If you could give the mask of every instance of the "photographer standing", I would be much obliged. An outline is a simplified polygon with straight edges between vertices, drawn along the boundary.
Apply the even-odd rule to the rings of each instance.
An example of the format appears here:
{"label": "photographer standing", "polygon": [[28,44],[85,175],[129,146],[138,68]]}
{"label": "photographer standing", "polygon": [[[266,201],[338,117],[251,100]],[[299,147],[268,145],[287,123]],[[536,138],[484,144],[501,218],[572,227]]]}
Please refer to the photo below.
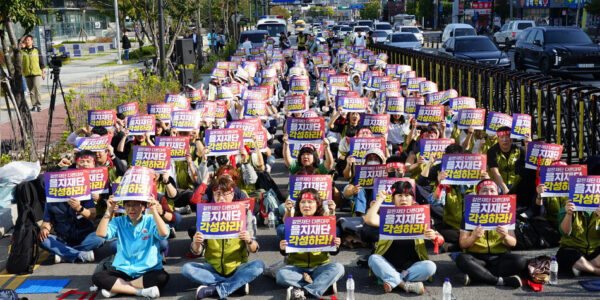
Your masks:
{"label": "photographer standing", "polygon": [[21,48],[22,58],[22,73],[25,78],[27,87],[30,91],[30,94],[32,105],[31,111],[41,112],[41,101],[40,96],[41,82],[40,78],[45,81],[46,76],[44,70],[45,67],[41,58],[39,50],[33,46],[33,38],[30,34],[25,37],[25,47]]}

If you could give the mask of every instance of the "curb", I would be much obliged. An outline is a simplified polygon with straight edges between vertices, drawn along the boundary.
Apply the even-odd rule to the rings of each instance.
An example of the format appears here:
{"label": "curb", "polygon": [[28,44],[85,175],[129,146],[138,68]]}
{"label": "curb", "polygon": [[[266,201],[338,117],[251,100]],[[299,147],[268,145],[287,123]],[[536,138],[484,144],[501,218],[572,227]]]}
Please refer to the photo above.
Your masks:
{"label": "curb", "polygon": [[16,204],[12,204],[8,207],[0,209],[0,237],[4,237],[7,233],[8,232],[12,230],[15,224],[17,217],[18,213],[17,206]]}

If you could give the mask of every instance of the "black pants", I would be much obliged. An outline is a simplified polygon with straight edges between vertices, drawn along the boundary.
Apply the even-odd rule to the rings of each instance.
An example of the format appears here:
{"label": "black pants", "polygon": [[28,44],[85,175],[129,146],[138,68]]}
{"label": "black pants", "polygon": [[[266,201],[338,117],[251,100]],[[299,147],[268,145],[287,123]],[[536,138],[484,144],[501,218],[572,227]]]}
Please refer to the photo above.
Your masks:
{"label": "black pants", "polygon": [[[110,291],[118,279],[120,278],[126,281],[131,281],[136,279],[140,277],[135,278],[130,276],[123,272],[115,270],[105,270],[97,273],[93,274],[92,278],[92,282],[100,289],[104,289]],[[152,270],[148,272],[143,275],[143,288],[149,288],[147,287],[157,286],[160,290],[166,285],[169,279],[169,275],[163,268],[158,270]]]}
{"label": "black pants", "polygon": [[445,240],[444,246],[447,247],[447,251],[452,252],[459,251],[461,250],[459,244],[459,231],[453,228],[442,222],[440,222],[440,224],[437,229],[437,230],[444,238],[444,242]]}
{"label": "black pants", "polygon": [[491,285],[496,285],[499,277],[519,275],[524,271],[527,265],[527,259],[520,255],[508,253],[494,255],[488,254],[482,254],[462,253],[457,256],[456,261],[457,266],[462,272],[467,274],[475,282],[479,282]]}
{"label": "black pants", "polygon": [[586,255],[577,248],[569,247],[560,247],[556,255],[557,261],[559,264],[559,269],[562,274],[562,271],[566,272],[570,272],[575,263],[582,257],[589,261],[590,261],[597,257],[600,253],[600,249],[598,249],[591,254],[590,255]]}

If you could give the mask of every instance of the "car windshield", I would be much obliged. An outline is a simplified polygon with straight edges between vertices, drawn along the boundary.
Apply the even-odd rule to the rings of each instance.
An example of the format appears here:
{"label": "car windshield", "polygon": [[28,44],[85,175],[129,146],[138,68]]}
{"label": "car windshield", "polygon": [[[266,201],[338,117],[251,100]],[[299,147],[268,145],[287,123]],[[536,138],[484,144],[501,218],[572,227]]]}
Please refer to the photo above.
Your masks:
{"label": "car windshield", "polygon": [[359,21],[358,24],[360,26],[370,26],[372,25],[372,21]]}
{"label": "car windshield", "polygon": [[354,27],[354,32],[364,32],[368,31],[368,27],[360,27],[356,26],[358,27]]}
{"label": "car windshield", "polygon": [[416,42],[418,41],[416,37],[412,34],[399,34],[395,35],[392,35],[391,40],[391,42]]}
{"label": "car windshield", "polygon": [[570,30],[566,31],[563,30],[559,31],[547,31],[544,36],[545,44],[553,44],[557,43],[564,44],[591,44],[592,42],[588,35],[584,32],[580,30]]}
{"label": "car windshield", "polygon": [[380,37],[387,38],[388,35],[386,31],[376,30],[378,31],[373,31],[373,37],[382,38]]}
{"label": "car windshield", "polygon": [[240,42],[244,42],[246,37],[248,37],[248,40],[253,43],[262,43],[264,38],[264,37],[263,33],[242,33],[240,37]]}
{"label": "car windshield", "polygon": [[340,28],[340,31],[345,32],[353,31],[352,30],[352,28],[348,27],[344,27]]}
{"label": "car windshield", "polygon": [[390,30],[392,29],[391,25],[387,24],[379,24],[375,25],[376,30],[377,29],[384,30]]}
{"label": "car windshield", "polygon": [[533,24],[528,22],[526,23],[518,23],[517,25],[517,29],[519,30],[523,30],[527,28],[532,27]]}
{"label": "car windshield", "polygon": [[415,27],[402,27],[401,30],[401,32],[408,32],[415,33],[419,33],[419,29]]}
{"label": "car windshield", "polygon": [[455,52],[473,52],[492,51],[496,51],[498,50],[491,40],[487,38],[483,38],[479,39],[467,39],[455,40]]}
{"label": "car windshield", "polygon": [[470,28],[456,28],[454,32],[454,36],[456,37],[463,36],[470,36],[477,35],[474,29]]}
{"label": "car windshield", "polygon": [[299,23],[300,24],[296,24],[295,27],[298,28],[304,28],[305,26],[305,24]]}
{"label": "car windshield", "polygon": [[269,36],[273,37],[278,36],[281,32],[285,33],[286,31],[286,26],[282,24],[262,24],[257,26],[258,31],[259,30],[264,30],[268,31],[269,35]]}

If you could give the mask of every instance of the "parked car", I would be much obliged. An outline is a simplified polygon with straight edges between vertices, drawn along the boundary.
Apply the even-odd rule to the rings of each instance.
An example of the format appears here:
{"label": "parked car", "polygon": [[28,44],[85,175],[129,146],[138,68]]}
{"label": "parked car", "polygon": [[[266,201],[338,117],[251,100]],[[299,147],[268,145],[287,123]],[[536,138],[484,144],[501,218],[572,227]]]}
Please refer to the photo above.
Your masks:
{"label": "parked car", "polygon": [[424,44],[424,39],[422,31],[416,26],[400,26],[398,32],[409,32],[414,34],[422,45]]}
{"label": "parked car", "polygon": [[244,42],[246,37],[248,37],[248,40],[252,43],[252,47],[259,47],[263,46],[264,38],[264,36],[269,34],[269,32],[265,30],[248,30],[250,31],[245,31],[240,34],[240,38],[238,47],[240,47],[243,42]]}
{"label": "parked car", "polygon": [[536,27],[535,22],[531,20],[517,20],[515,21],[511,21],[502,26],[501,31],[494,33],[494,41],[498,44],[504,43],[504,45],[509,47],[515,43],[520,33],[524,30],[530,27]]}
{"label": "parked car", "polygon": [[372,30],[373,28],[374,22],[370,20],[358,20],[356,26],[365,26],[369,28],[369,30]]}
{"label": "parked car", "polygon": [[373,41],[376,43],[384,43],[387,39],[388,35],[389,35],[387,31],[383,30],[374,30],[373,33]]}
{"label": "parked car", "polygon": [[342,39],[348,34],[352,33],[352,28],[348,26],[342,26],[336,35],[336,37]]}
{"label": "parked car", "polygon": [[500,50],[492,40],[486,36],[461,36],[449,38],[446,42],[443,43],[439,53],[443,55],[494,65],[498,66],[507,67],[511,67],[511,62],[507,54]]}
{"label": "parked car", "polygon": [[600,47],[597,41],[592,41],[588,35],[579,28],[573,27],[556,27],[535,27],[529,28],[522,32],[516,43],[515,48],[514,60],[516,68],[522,70],[528,67],[535,68],[546,74],[551,72],[568,73],[592,73],[595,79],[600,79]]}
{"label": "parked car", "polygon": [[407,48],[417,50],[421,49],[421,44],[417,38],[413,33],[405,32],[399,32],[389,35],[386,44],[393,47],[403,48]]}
{"label": "parked car", "polygon": [[382,30],[387,32],[388,35],[392,33],[393,33],[393,29],[391,25],[387,22],[378,22],[374,24],[374,28],[373,29],[374,31],[378,30]]}
{"label": "parked car", "polygon": [[476,36],[477,34],[475,30],[471,25],[459,23],[452,23],[447,25],[446,26],[442,34],[442,38],[441,42],[443,43],[447,41],[448,39],[452,37],[467,36]]}

